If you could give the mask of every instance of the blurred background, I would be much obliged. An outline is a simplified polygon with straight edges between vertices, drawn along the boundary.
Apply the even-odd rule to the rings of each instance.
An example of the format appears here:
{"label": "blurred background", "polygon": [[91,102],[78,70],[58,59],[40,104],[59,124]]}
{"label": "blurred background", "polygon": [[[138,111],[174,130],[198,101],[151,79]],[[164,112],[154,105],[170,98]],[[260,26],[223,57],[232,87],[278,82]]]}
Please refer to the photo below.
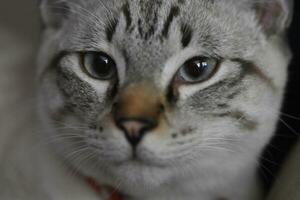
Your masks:
{"label": "blurred background", "polygon": [[[23,129],[29,126],[26,120],[28,117],[29,110],[32,110],[33,106],[32,107],[34,96],[33,94],[34,82],[35,58],[40,34],[37,0],[25,0],[27,1],[14,0],[6,1],[2,0],[0,3],[0,147],[8,145],[6,138],[16,133],[21,134],[20,125],[24,123]],[[1,148],[0,150],[0,160],[1,158]]]}
{"label": "blurred background", "polygon": [[4,0],[0,2],[0,25],[1,35],[3,30],[12,33],[17,37],[25,41],[30,42],[36,43],[39,33],[39,21],[38,14],[37,10],[38,0],[28,0],[24,1],[16,0],[4,1]]}
{"label": "blurred background", "polygon": [[[34,77],[35,56],[40,38],[40,29],[38,9],[38,0],[14,0],[6,1],[2,0],[0,3],[0,135],[5,138],[5,134],[9,134],[3,130],[7,130],[9,126],[14,126],[15,124],[3,123],[3,117],[9,117],[9,108],[18,104],[18,101],[22,100],[24,95],[32,92],[28,87],[18,92],[11,91],[11,88],[26,85],[32,85]],[[283,162],[295,143],[299,139],[300,125],[300,52],[300,8],[299,6],[300,2],[296,0],[294,21],[289,33],[289,40],[294,54],[294,58],[289,69],[290,73],[290,79],[288,84],[288,88],[280,122],[279,123],[277,132],[272,141],[266,150],[262,160],[261,175],[265,182],[267,189],[272,185],[278,171],[281,167]],[[11,116],[13,121],[15,116]]]}

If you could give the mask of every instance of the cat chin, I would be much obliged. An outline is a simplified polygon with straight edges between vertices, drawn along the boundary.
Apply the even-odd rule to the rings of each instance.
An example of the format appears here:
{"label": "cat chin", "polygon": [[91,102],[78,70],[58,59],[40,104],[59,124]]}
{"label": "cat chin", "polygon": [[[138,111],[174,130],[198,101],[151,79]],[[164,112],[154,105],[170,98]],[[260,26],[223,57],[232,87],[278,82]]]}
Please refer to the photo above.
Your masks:
{"label": "cat chin", "polygon": [[166,167],[165,168],[152,165],[148,165],[144,163],[136,161],[129,161],[119,165],[111,168],[111,173],[115,179],[115,180],[119,180],[119,188],[126,193],[134,195],[143,195],[152,191],[158,191],[163,185],[171,181],[173,175],[177,173],[171,169]]}

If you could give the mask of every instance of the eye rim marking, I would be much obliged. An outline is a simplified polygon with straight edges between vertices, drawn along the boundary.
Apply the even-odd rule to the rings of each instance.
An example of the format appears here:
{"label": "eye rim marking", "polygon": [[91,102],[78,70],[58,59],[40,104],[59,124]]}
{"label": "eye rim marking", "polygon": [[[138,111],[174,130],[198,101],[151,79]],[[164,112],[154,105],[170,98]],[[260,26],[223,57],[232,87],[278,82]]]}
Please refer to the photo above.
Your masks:
{"label": "eye rim marking", "polygon": [[276,86],[273,80],[260,69],[257,64],[253,62],[248,60],[244,60],[239,58],[238,58],[229,59],[233,62],[236,62],[241,64],[242,67],[245,66],[247,67],[248,73],[252,73],[254,74],[263,81],[271,88],[273,92],[276,92],[278,88]]}

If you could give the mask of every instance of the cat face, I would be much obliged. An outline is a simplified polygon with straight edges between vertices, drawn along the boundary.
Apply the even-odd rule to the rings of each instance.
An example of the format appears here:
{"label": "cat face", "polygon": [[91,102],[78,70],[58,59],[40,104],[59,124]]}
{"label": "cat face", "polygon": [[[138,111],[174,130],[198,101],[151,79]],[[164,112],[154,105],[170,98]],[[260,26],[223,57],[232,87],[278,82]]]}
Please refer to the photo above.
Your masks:
{"label": "cat face", "polygon": [[[155,188],[164,183],[199,173],[214,173],[241,165],[255,162],[258,155],[271,136],[276,123],[286,79],[286,69],[289,58],[289,51],[280,37],[289,18],[281,18],[281,23],[262,23],[272,14],[263,12],[260,19],[251,1],[201,1],[197,0],[179,1],[118,1],[91,0],[87,1],[60,1],[49,4],[46,0],[42,5],[42,14],[46,27],[39,59],[39,111],[42,123],[47,131],[45,138],[49,139],[55,151],[73,167],[83,174],[90,175],[112,185],[120,183],[122,189],[138,183],[145,188]],[[285,3],[280,5],[284,8],[289,7]]]}

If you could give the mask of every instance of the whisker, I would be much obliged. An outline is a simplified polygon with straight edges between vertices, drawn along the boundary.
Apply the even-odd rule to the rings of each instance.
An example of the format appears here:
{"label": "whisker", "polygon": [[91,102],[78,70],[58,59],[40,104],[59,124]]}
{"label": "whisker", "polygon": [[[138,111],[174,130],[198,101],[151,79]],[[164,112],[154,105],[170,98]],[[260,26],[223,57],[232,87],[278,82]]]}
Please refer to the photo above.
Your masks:
{"label": "whisker", "polygon": [[281,115],[287,117],[291,119],[298,120],[300,120],[300,117],[298,117],[288,114],[281,112],[280,113]]}
{"label": "whisker", "polygon": [[297,136],[299,136],[299,133],[284,121],[283,119],[279,118],[280,121],[293,133]]}

